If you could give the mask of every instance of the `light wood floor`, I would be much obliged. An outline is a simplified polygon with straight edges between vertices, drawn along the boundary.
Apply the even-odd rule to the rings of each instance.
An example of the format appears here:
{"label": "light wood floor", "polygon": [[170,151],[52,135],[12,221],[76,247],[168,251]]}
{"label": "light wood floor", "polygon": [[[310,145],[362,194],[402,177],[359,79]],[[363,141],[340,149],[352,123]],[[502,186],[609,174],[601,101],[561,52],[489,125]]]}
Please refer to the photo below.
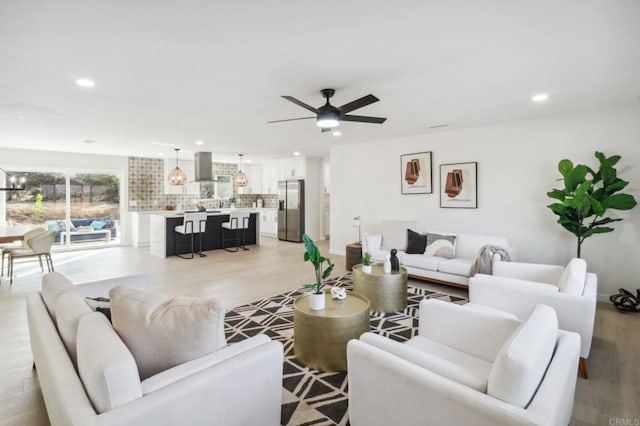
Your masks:
{"label": "light wood floor", "polygon": [[[304,248],[301,244],[287,243],[269,239],[262,247],[252,246],[249,252],[231,253],[221,250],[207,253],[207,257],[188,260],[178,258],[160,259],[151,256],[147,250],[123,247],[53,254],[56,269],[77,283],[129,274],[143,273],[150,275],[156,289],[169,294],[196,295],[215,294],[223,297],[229,308],[294,289],[313,280],[312,266],[302,261]],[[634,424],[635,419],[640,419],[640,376],[638,365],[640,350],[640,314],[619,314],[608,304],[599,304],[596,318],[595,335],[589,362],[589,380],[578,379],[572,425],[597,425]],[[25,302],[26,294],[40,289],[41,273],[36,263],[15,267],[18,275],[11,290],[6,280],[0,287],[0,425],[47,425],[48,421],[36,373],[31,367],[32,363],[27,326]],[[433,289],[451,294],[467,296],[464,290],[431,284],[419,284]],[[345,272],[343,257],[331,256],[336,265],[335,275]],[[320,244],[322,251],[328,253],[327,242]],[[617,419],[631,419],[629,423],[614,423]]]}

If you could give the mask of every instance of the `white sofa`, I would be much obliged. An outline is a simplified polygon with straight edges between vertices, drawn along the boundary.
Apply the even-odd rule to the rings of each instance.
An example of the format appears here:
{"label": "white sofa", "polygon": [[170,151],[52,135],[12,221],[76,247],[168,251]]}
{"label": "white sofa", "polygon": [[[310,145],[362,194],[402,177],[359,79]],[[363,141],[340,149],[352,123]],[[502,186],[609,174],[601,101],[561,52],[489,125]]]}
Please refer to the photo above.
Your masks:
{"label": "white sofa", "polygon": [[362,254],[369,252],[374,261],[383,261],[391,249],[397,249],[400,264],[407,269],[409,276],[449,285],[464,287],[468,285],[472,267],[482,247],[486,245],[503,248],[512,254],[513,249],[509,248],[508,239],[498,236],[488,236],[469,233],[459,233],[432,231],[424,231],[423,234],[428,232],[456,237],[454,247],[454,258],[448,258],[423,254],[407,254],[407,229],[418,231],[416,221],[383,221],[381,234],[365,236],[362,242]]}
{"label": "white sofa", "polygon": [[509,262],[496,262],[493,266],[493,275],[478,274],[471,278],[469,286],[469,303],[482,305],[512,313],[519,318],[526,318],[537,304],[544,304],[553,307],[557,314],[560,328],[578,333],[581,337],[580,366],[580,375],[584,378],[588,378],[586,363],[591,347],[594,326],[597,297],[597,275],[587,272],[587,265],[583,259],[574,258],[565,266]]}
{"label": "white sofa", "polygon": [[447,425],[472,424],[476,426],[515,425],[567,425],[571,417],[575,391],[580,342],[577,334],[558,329],[554,310],[544,305],[539,305],[526,321],[521,322],[512,315],[498,311],[488,312],[431,299],[420,302],[419,334],[404,344],[370,333],[363,334],[359,340],[351,340],[348,345],[349,419],[353,426],[421,425]]}
{"label": "white sofa", "polygon": [[[42,292],[29,294],[27,298],[28,323],[33,355],[50,422],[54,425],[203,425],[219,424],[230,425],[276,425],[280,423],[283,351],[282,343],[271,341],[267,336],[259,335],[161,372],[141,382],[131,354],[104,315],[97,312],[89,312],[79,317],[76,330],[63,318],[72,312],[63,304],[76,298],[74,291],[83,296],[106,296],[110,288],[117,285],[143,289],[148,288],[148,278],[139,276],[125,277],[77,286],[72,290],[62,290],[59,284],[46,285],[60,277],[44,276]],[[66,345],[70,333],[77,333],[77,371]],[[93,376],[82,375],[89,370]],[[114,407],[105,410],[104,404]],[[96,392],[102,393],[96,400]]]}

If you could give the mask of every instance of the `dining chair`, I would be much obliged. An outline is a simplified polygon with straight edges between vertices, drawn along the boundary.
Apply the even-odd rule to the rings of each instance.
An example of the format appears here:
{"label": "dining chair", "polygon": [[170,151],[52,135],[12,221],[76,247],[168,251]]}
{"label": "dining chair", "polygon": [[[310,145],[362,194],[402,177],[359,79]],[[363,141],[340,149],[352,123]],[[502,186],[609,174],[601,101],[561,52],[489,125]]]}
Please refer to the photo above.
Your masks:
{"label": "dining chair", "polygon": [[19,249],[30,249],[30,244],[32,239],[38,235],[47,231],[43,228],[37,228],[27,231],[23,236],[23,240],[11,243],[3,244],[0,245],[1,259],[0,276],[4,276],[4,271],[5,257],[8,256],[11,251]]}
{"label": "dining chair", "polygon": [[16,259],[23,259],[37,257],[42,271],[44,272],[42,260],[43,255],[47,263],[48,272],[54,272],[54,267],[50,252],[55,236],[55,230],[46,230],[29,239],[30,248],[26,249],[22,248],[9,251],[9,270],[10,286],[12,285],[14,272],[14,263]]}

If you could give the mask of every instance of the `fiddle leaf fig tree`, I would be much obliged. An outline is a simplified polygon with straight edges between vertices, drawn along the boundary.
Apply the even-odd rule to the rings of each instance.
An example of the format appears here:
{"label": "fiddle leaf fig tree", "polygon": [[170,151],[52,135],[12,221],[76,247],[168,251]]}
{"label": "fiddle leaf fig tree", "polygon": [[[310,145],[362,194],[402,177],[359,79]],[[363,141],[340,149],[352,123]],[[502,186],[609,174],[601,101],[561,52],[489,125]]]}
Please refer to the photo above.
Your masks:
{"label": "fiddle leaf fig tree", "polygon": [[612,232],[614,228],[604,225],[623,220],[619,218],[604,217],[608,209],[629,210],[636,206],[637,202],[631,194],[617,193],[627,186],[628,182],[618,178],[617,171],[614,167],[621,158],[618,154],[607,158],[602,152],[596,152],[595,156],[600,163],[597,172],[585,165],[574,165],[569,159],[562,159],[557,166],[564,183],[564,189],[554,189],[546,194],[551,198],[560,201],[546,206],[559,217],[557,221],[561,226],[577,237],[577,257],[581,257],[581,246],[585,239],[596,234]]}

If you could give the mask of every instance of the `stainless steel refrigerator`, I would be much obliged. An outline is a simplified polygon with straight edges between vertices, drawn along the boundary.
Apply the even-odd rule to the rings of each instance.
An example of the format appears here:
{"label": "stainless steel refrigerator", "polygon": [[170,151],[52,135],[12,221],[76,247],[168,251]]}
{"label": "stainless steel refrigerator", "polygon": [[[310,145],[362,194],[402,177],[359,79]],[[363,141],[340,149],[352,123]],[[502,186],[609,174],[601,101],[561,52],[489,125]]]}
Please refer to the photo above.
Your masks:
{"label": "stainless steel refrigerator", "polygon": [[278,236],[279,240],[298,242],[302,242],[302,237],[305,232],[305,201],[304,180],[288,180],[286,181],[279,181],[278,186]]}

